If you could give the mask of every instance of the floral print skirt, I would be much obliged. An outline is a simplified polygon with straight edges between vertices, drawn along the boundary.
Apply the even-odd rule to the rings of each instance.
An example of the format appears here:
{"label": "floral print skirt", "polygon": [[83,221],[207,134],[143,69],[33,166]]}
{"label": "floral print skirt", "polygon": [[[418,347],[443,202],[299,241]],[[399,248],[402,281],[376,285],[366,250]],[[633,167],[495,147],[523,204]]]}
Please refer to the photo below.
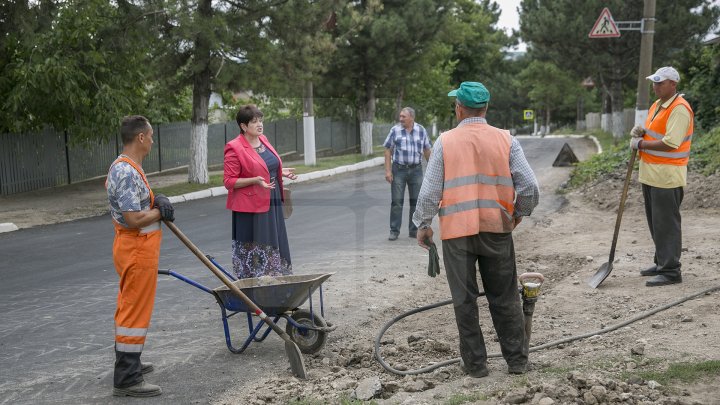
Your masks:
{"label": "floral print skirt", "polygon": [[277,190],[272,190],[272,194],[271,203],[270,210],[265,213],[250,213],[232,212],[232,227],[233,240],[232,245],[232,254],[233,270],[238,278],[246,278],[268,276],[279,276],[292,274],[292,267],[289,246],[279,193]]}

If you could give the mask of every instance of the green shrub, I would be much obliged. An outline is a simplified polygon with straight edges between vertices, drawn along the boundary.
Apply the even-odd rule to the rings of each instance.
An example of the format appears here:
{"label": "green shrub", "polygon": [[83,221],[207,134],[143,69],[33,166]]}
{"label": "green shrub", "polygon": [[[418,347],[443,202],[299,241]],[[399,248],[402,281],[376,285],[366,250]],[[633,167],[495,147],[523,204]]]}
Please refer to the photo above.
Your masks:
{"label": "green shrub", "polygon": [[696,134],[692,144],[691,155],[689,164],[691,169],[706,175],[710,175],[716,173],[720,168],[720,127],[715,127],[708,132],[703,134]]}
{"label": "green shrub", "polygon": [[591,182],[606,175],[624,167],[629,158],[629,149],[626,144],[621,142],[620,144],[605,149],[603,153],[594,155],[589,159],[578,163],[570,176],[568,183],[569,188],[575,188]]}

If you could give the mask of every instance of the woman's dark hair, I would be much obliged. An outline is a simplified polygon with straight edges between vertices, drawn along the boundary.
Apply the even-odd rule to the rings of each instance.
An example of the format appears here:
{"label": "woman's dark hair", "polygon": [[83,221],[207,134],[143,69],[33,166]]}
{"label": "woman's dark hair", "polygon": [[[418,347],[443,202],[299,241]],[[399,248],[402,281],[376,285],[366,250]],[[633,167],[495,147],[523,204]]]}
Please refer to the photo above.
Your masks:
{"label": "woman's dark hair", "polygon": [[236,122],[240,128],[240,132],[244,134],[241,124],[247,124],[255,118],[262,118],[263,114],[256,105],[251,104],[240,107],[236,115]]}

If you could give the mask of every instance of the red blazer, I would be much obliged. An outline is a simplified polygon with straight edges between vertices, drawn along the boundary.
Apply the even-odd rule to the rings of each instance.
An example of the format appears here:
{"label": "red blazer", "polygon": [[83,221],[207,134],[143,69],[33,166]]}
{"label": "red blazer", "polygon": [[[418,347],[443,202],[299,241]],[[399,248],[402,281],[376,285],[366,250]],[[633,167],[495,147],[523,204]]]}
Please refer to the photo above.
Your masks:
{"label": "red blazer", "polygon": [[[224,184],[228,192],[226,208],[238,212],[258,213],[267,212],[270,207],[270,190],[256,184],[240,188],[233,188],[238,178],[249,178],[261,176],[269,183],[271,179],[268,169],[264,161],[254,149],[241,134],[226,144],[224,151]],[[264,135],[260,135],[259,140],[279,159],[278,176],[275,187],[279,187],[283,201],[284,201],[282,173],[282,160]]]}

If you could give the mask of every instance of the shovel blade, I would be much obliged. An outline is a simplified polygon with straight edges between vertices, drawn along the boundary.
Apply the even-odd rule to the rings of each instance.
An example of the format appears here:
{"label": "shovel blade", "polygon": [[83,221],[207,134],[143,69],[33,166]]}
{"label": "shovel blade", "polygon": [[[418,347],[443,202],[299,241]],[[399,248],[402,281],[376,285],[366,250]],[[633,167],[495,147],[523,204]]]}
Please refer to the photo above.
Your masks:
{"label": "shovel blade", "polygon": [[285,348],[286,354],[290,362],[292,374],[296,377],[300,379],[307,379],[306,372],[304,362],[301,352],[298,346],[292,341],[285,341]]}
{"label": "shovel blade", "polygon": [[588,280],[588,285],[593,288],[597,288],[608,276],[611,272],[613,267],[611,262],[607,262],[602,264],[595,274]]}

